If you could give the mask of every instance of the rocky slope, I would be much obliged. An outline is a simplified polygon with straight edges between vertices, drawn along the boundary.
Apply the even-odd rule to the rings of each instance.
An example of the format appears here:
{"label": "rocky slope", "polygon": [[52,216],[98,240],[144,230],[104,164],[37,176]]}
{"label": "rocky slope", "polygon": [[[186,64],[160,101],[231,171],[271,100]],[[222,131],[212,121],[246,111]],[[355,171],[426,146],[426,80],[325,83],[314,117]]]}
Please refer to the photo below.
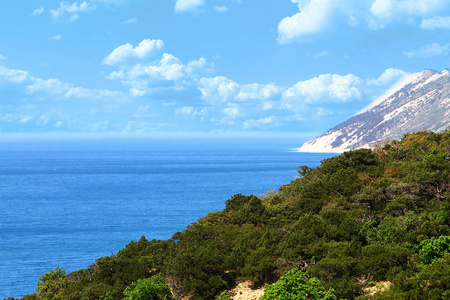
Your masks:
{"label": "rocky slope", "polygon": [[426,130],[437,132],[441,132],[449,128],[450,124],[450,70],[446,69],[441,72],[427,70],[422,72],[410,74],[406,76],[363,111],[320,136],[307,142],[300,148],[299,152],[333,152],[337,153],[359,148],[366,148],[374,146],[378,142],[401,138],[404,134]]}

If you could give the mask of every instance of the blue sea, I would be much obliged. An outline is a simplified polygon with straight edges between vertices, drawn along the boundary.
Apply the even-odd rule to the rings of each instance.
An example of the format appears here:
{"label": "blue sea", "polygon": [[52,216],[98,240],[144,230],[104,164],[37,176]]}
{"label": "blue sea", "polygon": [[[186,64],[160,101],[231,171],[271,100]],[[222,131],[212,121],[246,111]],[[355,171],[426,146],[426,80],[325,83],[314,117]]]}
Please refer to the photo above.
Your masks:
{"label": "blue sea", "polygon": [[236,193],[260,195],[295,180],[299,165],[318,166],[321,160],[332,155],[294,152],[302,143],[293,139],[199,139],[130,138],[108,139],[9,138],[0,140],[0,299],[11,296],[20,297],[33,292],[40,274],[58,266],[69,272],[87,267],[100,257],[115,254],[132,240],[137,241],[143,234],[148,239],[167,239],[207,213],[224,209],[225,201]]}

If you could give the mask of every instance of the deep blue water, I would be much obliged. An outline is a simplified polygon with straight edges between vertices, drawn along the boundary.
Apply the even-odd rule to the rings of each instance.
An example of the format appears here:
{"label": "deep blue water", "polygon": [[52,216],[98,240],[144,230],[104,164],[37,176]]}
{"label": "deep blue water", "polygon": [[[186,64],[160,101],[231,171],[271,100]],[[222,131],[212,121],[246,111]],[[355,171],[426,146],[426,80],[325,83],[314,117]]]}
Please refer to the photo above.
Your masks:
{"label": "deep blue water", "polygon": [[77,140],[9,140],[0,141],[0,299],[10,296],[19,297],[33,292],[40,274],[58,266],[69,272],[87,267],[100,257],[116,253],[132,240],[138,240],[143,234],[148,239],[166,239],[209,212],[224,209],[224,202],[236,193],[261,195],[295,179],[299,165],[317,166],[328,154],[310,154],[294,152],[293,148],[301,146],[297,140],[218,139],[212,140],[167,139]]}

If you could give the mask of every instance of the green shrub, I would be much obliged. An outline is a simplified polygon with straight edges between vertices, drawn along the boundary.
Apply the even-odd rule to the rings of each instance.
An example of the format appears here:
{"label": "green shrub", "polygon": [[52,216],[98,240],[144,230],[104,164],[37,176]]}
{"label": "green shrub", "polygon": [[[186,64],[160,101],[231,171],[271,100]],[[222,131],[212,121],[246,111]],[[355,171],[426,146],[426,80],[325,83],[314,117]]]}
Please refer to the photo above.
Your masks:
{"label": "green shrub", "polygon": [[307,279],[304,273],[296,269],[292,269],[285,274],[279,281],[271,285],[266,285],[265,292],[261,300],[323,300],[336,300],[337,298],[333,289],[325,290],[321,282],[316,278]]}
{"label": "green shrub", "polygon": [[420,244],[419,256],[421,260],[424,264],[431,264],[442,257],[445,254],[450,253],[450,236],[441,236],[437,239],[431,239],[423,240]]}
{"label": "green shrub", "polygon": [[160,274],[151,278],[141,279],[133,283],[125,289],[123,294],[126,296],[125,300],[156,300],[167,299],[169,300],[174,298],[169,287],[165,282],[164,278]]}

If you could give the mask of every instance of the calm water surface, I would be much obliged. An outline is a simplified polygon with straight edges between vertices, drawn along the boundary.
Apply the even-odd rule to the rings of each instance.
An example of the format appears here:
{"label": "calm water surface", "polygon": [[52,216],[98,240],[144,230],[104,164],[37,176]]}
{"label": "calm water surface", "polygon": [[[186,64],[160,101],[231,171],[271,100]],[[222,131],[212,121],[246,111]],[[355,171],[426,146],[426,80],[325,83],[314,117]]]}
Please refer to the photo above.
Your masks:
{"label": "calm water surface", "polygon": [[59,266],[69,272],[87,267],[100,257],[116,253],[132,240],[138,240],[143,234],[148,239],[166,239],[209,212],[224,209],[224,202],[236,193],[261,195],[295,179],[299,165],[315,166],[331,154],[299,153],[292,151],[301,144],[296,141],[243,139],[209,140],[132,139],[118,140],[66,140],[27,141],[17,140],[0,141],[0,299],[11,296],[18,297],[34,292],[37,280],[41,273]]}

